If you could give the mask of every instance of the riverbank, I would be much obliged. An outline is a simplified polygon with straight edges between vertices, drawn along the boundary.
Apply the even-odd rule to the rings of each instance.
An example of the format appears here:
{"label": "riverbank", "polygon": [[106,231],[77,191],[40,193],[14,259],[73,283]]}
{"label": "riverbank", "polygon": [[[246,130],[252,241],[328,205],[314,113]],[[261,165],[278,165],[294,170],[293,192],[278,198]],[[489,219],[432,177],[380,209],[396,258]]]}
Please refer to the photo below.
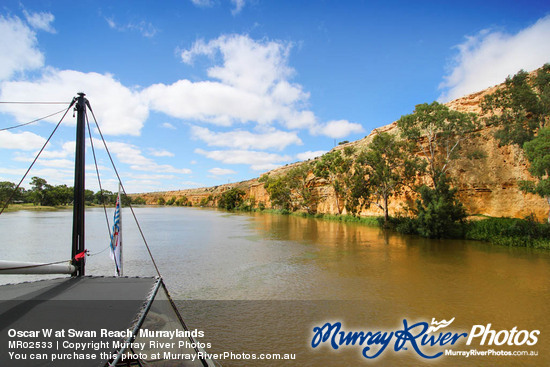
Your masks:
{"label": "riverbank", "polygon": [[[538,222],[531,217],[525,219],[509,218],[477,217],[458,224],[450,230],[448,238],[483,241],[491,243],[495,245],[513,247],[523,247],[550,250],[550,224]],[[332,221],[347,222],[378,227],[384,227],[383,217],[361,217],[346,215],[316,214],[312,215],[304,212],[291,212],[283,210],[267,209],[262,212],[281,215],[292,215]],[[404,234],[417,235],[411,218],[399,218],[391,217],[387,229]]]}
{"label": "riverbank", "polygon": [[[13,212],[22,210],[33,211],[46,211],[67,210],[71,209],[74,207],[71,205],[47,206],[39,205],[35,205],[31,203],[24,203],[20,204],[10,204],[3,212]],[[91,204],[93,205],[86,205],[86,207],[94,208],[95,207],[104,207],[101,205]],[[114,205],[110,204],[105,207],[114,207]]]}
{"label": "riverbank", "polygon": [[6,212],[13,212],[22,210],[35,211],[50,211],[57,210],[70,209],[73,207],[71,206],[49,206],[35,205],[31,203],[24,203],[22,204],[11,204],[3,211]]}

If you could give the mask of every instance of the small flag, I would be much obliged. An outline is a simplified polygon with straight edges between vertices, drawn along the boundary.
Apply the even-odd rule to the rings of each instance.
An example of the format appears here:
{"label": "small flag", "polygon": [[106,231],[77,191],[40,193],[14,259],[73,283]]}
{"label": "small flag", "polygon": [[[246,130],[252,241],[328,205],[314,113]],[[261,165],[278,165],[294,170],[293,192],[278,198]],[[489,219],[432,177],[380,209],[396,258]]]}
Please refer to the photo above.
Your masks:
{"label": "small flag", "polygon": [[122,276],[122,262],[121,264],[122,256],[122,244],[121,229],[120,192],[120,188],[119,191],[115,207],[113,229],[112,231],[110,248],[111,258],[114,259],[115,265],[115,275]]}

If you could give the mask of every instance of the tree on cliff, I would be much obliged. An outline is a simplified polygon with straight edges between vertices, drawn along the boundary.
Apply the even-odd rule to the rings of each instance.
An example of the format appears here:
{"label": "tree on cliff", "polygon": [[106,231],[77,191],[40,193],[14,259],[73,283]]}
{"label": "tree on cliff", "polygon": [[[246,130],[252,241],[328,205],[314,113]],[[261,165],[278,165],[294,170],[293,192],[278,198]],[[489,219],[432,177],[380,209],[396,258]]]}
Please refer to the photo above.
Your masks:
{"label": "tree on cliff", "polygon": [[388,225],[389,215],[388,206],[390,197],[400,192],[414,177],[422,165],[419,159],[412,154],[411,144],[403,140],[399,140],[393,135],[386,133],[379,133],[373,139],[366,150],[362,151],[356,159],[354,173],[350,183],[351,209],[373,204],[384,211],[384,224]]}
{"label": "tree on cliff", "polygon": [[[530,141],[526,142],[523,146],[526,155],[531,164],[528,171],[539,181],[520,181],[520,189],[526,192],[537,194],[546,199],[550,207],[550,126],[539,130],[538,135]],[[550,223],[550,212],[549,210],[548,219],[548,223]]]}
{"label": "tree on cliff", "polygon": [[260,177],[259,182],[264,183],[264,187],[270,197],[270,200],[274,208],[278,208],[284,210],[290,210],[291,194],[291,190],[289,184],[288,177],[285,175],[280,175],[276,177],[267,174]]}
{"label": "tree on cliff", "polygon": [[291,193],[292,201],[296,203],[296,205],[305,210],[311,214],[314,212],[314,199],[310,184],[307,179],[312,169],[312,165],[307,162],[292,168],[286,175],[287,180]]}
{"label": "tree on cliff", "polygon": [[350,147],[345,147],[343,155],[340,149],[324,154],[316,164],[314,170],[314,174],[319,177],[329,180],[333,187],[335,196],[338,213],[341,214],[342,209],[341,204],[341,199],[346,195],[346,178],[348,178],[350,174],[350,169],[353,163],[353,157],[354,149]]}
{"label": "tree on cliff", "polygon": [[243,196],[244,198],[245,193],[242,189],[236,188],[232,188],[222,193],[219,199],[218,203],[218,207],[228,210],[232,210],[239,207],[243,201]]}
{"label": "tree on cliff", "polygon": [[488,115],[484,120],[488,125],[493,124],[500,127],[495,135],[502,144],[516,144],[521,146],[535,137],[537,130],[549,124],[550,108],[550,64],[546,64],[531,78],[526,71],[522,70],[515,75],[506,79],[504,87],[485,97],[481,105],[484,113]]}
{"label": "tree on cliff", "polygon": [[450,109],[446,106],[437,102],[416,105],[414,113],[402,117],[396,122],[401,131],[402,137],[415,142],[418,150],[421,151],[427,165],[427,172],[435,189],[439,180],[446,176],[453,160],[457,158],[461,143],[478,128],[477,118],[475,114],[456,111]]}
{"label": "tree on cliff", "polygon": [[473,134],[478,127],[478,122],[475,114],[451,110],[446,106],[433,101],[433,103],[417,105],[413,114],[403,116],[397,123],[403,137],[411,140],[416,146],[426,164],[427,172],[431,181],[431,186],[423,185],[416,189],[422,198],[416,202],[417,217],[414,222],[418,234],[428,237],[445,237],[450,235],[457,221],[462,221],[466,215],[461,203],[456,199],[456,190],[450,187],[448,173],[453,161],[457,158],[462,143],[465,139]]}
{"label": "tree on cliff", "polygon": [[[534,181],[519,181],[519,188],[523,191],[537,194],[546,199],[550,205],[550,91],[550,64],[546,64],[531,78],[528,73],[522,70],[512,77],[507,78],[504,87],[485,97],[482,106],[483,110],[488,116],[485,120],[487,124],[494,124],[500,128],[495,135],[502,144],[516,144],[522,147],[531,165],[528,171],[538,180]],[[550,224],[550,210],[547,220]]]}

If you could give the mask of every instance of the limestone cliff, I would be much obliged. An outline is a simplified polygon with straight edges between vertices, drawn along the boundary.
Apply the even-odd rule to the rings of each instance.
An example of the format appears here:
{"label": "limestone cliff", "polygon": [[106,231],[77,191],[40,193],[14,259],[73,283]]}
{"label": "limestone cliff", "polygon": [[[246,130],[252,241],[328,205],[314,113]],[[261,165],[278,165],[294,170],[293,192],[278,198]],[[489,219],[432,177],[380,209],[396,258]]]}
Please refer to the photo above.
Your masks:
{"label": "limestone cliff", "polygon": [[[496,217],[514,217],[521,218],[532,214],[542,221],[547,217],[548,205],[544,199],[538,196],[521,192],[518,188],[518,180],[532,179],[527,169],[529,164],[518,146],[500,146],[493,136],[495,128],[485,127],[462,145],[461,158],[454,161],[450,173],[453,178],[453,185],[458,188],[460,199],[470,215],[479,214]],[[254,198],[256,203],[263,203],[267,208],[271,207],[268,194],[257,178],[252,180],[206,188],[143,194],[138,195],[144,198],[148,204],[157,204],[158,198],[163,197],[167,200],[171,198],[186,196],[194,206],[207,203],[209,195],[212,200],[206,205],[215,205],[216,196],[229,189],[238,187],[246,191],[246,198]],[[310,173],[308,180],[317,201],[316,212],[321,213],[338,214],[333,188],[329,182]],[[464,112],[472,112],[481,113],[480,102],[485,95],[494,92],[498,86],[451,101],[446,104],[449,108]],[[410,192],[390,199],[390,216],[404,211],[406,206],[414,202],[414,198]],[[345,146],[352,146],[362,150],[370,143],[375,133],[371,134],[360,140],[335,147],[342,150]],[[378,132],[399,133],[395,122],[377,129]],[[272,175],[283,174],[292,167],[304,163],[299,162],[270,171]],[[382,211],[373,205],[360,215],[382,215]]]}

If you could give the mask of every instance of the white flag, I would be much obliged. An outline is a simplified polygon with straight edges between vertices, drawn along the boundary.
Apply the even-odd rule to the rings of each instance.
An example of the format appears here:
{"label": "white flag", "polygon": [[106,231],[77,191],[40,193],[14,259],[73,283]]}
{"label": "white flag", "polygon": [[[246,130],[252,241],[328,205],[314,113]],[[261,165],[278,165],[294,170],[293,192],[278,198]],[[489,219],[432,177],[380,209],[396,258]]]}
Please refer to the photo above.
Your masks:
{"label": "white flag", "polygon": [[122,276],[122,248],[121,225],[121,221],[120,198],[120,190],[116,202],[114,217],[113,229],[111,237],[111,242],[110,246],[111,258],[114,259],[115,265],[115,275]]}

